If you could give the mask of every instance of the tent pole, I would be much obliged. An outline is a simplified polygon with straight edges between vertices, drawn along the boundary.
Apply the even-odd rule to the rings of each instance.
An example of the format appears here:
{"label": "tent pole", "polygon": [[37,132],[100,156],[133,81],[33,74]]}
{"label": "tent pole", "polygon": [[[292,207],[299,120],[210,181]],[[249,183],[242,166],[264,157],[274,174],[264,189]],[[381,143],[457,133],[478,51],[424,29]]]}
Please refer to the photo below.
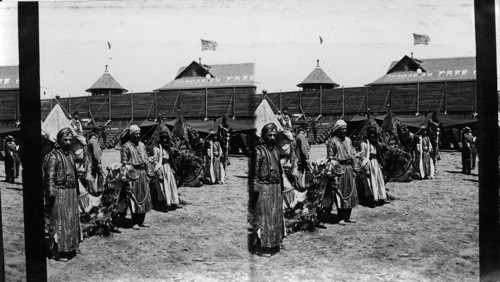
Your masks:
{"label": "tent pole", "polygon": [[419,90],[419,82],[417,82],[417,86],[416,101],[416,112],[418,116],[419,114],[419,105],[420,107],[419,102],[420,97],[419,93],[420,95]]}
{"label": "tent pole", "polygon": [[111,91],[108,91],[108,122],[111,121],[112,113],[111,98]]}
{"label": "tent pole", "polygon": [[158,113],[157,100],[157,91],[155,91],[154,93],[154,97],[155,113],[155,119],[159,118],[158,117]]}
{"label": "tent pole", "polygon": [[205,91],[205,120],[209,119],[208,118],[208,90],[206,86]]}
{"label": "tent pole", "polygon": [[233,88],[233,92],[232,107],[232,116],[234,120],[235,117],[235,94],[236,96],[235,85]]}
{"label": "tent pole", "polygon": [[345,93],[344,84],[342,87],[342,97],[341,95],[342,101],[342,117],[344,117],[345,111]]}
{"label": "tent pole", "polygon": [[322,106],[323,108],[322,101],[323,92],[322,89],[322,85],[320,85],[320,90],[319,105],[319,114],[321,117],[322,113]]}
{"label": "tent pole", "polygon": [[447,100],[447,81],[445,81],[445,88],[443,100],[443,106],[444,112],[446,115],[447,111],[447,106],[446,108]]}

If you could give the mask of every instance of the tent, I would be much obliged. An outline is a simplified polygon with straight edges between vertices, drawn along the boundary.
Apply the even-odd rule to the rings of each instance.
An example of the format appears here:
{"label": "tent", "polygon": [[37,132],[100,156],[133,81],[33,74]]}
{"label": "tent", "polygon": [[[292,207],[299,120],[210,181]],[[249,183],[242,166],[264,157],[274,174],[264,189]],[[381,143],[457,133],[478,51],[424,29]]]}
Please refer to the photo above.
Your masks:
{"label": "tent", "polygon": [[[448,128],[470,126],[474,126],[478,120],[475,118],[469,119],[450,116],[442,113],[438,112],[437,117],[442,124],[444,128]],[[408,127],[415,129],[419,129],[423,125],[427,126],[428,121],[432,118],[432,113],[428,113],[427,115],[411,116],[398,116],[397,118],[400,122]],[[374,118],[379,121],[383,121],[387,114],[385,115]]]}
{"label": "tent", "polygon": [[270,106],[266,99],[264,99],[257,108],[254,113],[255,119],[253,126],[256,130],[256,134],[260,137],[260,135],[261,131],[264,126],[265,125],[269,123],[275,123],[278,128],[279,132],[280,131],[284,130],[280,123]]}
{"label": "tent", "polygon": [[[199,132],[208,134],[211,131],[217,131],[218,126],[222,123],[222,117],[220,117],[215,120],[199,121],[186,121],[191,127],[193,129]],[[248,132],[255,130],[251,121],[238,120],[228,117],[227,121],[229,125],[233,131],[233,133],[237,133]],[[164,123],[168,126],[172,128],[175,124],[179,118],[175,119]]]}
{"label": "tent", "polygon": [[47,134],[50,141],[54,142],[56,141],[57,133],[62,129],[67,127],[71,129],[74,135],[76,133],[71,125],[70,121],[59,104],[56,104],[44,121],[43,121],[41,129],[43,132]]}

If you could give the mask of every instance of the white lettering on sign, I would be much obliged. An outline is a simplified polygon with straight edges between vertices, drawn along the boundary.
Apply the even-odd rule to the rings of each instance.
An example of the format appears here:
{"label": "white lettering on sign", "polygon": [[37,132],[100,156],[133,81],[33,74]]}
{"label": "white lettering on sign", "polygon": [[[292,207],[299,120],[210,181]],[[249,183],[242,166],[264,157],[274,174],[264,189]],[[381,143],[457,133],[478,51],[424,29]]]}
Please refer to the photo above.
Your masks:
{"label": "white lettering on sign", "polygon": [[11,79],[8,78],[4,79],[4,84],[9,84],[10,80]]}
{"label": "white lettering on sign", "polygon": [[[236,76],[220,77],[216,76],[209,79],[204,78],[182,79],[175,80],[176,85],[177,84],[186,84],[207,83],[219,83],[223,81],[223,78],[225,78],[225,82],[244,82],[248,81],[249,82],[253,82],[253,80],[254,76],[249,76],[245,75],[247,76]],[[1,84],[1,79],[0,82]]]}
{"label": "white lettering on sign", "polygon": [[474,77],[476,74],[476,70],[474,70],[473,73]]}
{"label": "white lettering on sign", "polygon": [[462,70],[462,75],[466,75],[467,74],[467,70]]}
{"label": "white lettering on sign", "polygon": [[0,84],[4,83],[3,82],[3,79],[0,78]]}
{"label": "white lettering on sign", "polygon": [[449,70],[450,71],[447,71],[446,75],[448,76],[449,75],[453,75],[453,71]]}
{"label": "white lettering on sign", "polygon": [[446,73],[446,71],[439,71],[438,77],[439,76],[440,76]]}
{"label": "white lettering on sign", "polygon": [[19,79],[17,79],[16,82],[16,84],[19,84]]}

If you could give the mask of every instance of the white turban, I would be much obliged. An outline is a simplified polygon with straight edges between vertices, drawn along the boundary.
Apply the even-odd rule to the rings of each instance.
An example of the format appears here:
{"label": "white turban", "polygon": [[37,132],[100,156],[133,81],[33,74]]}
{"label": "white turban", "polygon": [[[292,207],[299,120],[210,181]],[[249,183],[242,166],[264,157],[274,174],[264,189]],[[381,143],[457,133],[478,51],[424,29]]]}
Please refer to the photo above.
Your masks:
{"label": "white turban", "polygon": [[135,125],[131,125],[129,129],[129,133],[132,134],[136,132],[140,132],[141,131],[139,127],[140,126]]}
{"label": "white turban", "polygon": [[347,127],[347,125],[345,121],[341,119],[340,119],[335,123],[335,127],[341,128],[339,127]]}
{"label": "white turban", "polygon": [[345,121],[340,119],[338,119],[333,128],[332,132],[334,132],[343,127],[347,127],[347,125]]}

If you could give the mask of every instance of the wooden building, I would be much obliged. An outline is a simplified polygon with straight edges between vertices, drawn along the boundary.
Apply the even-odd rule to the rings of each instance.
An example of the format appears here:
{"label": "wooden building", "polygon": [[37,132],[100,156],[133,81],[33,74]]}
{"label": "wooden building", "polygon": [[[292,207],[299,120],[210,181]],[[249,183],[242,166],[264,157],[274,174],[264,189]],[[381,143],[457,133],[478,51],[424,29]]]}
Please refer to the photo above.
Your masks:
{"label": "wooden building", "polygon": [[0,128],[11,128],[16,127],[17,123],[19,120],[19,70],[18,66],[0,66]]}
{"label": "wooden building", "polygon": [[218,117],[226,114],[233,117],[237,115],[245,117],[250,117],[260,101],[258,95],[256,95],[256,86],[253,63],[231,64],[218,64],[210,65],[202,64],[201,60],[198,62],[194,61],[185,67],[181,67],[172,81],[161,87],[155,90],[157,92],[159,100],[164,100],[170,102],[165,106],[166,116],[176,116],[178,111],[185,117],[198,119]]}
{"label": "wooden building", "polygon": [[386,74],[368,85],[373,91],[380,91],[388,93],[388,105],[394,112],[409,113],[413,114],[431,111],[438,111],[446,113],[451,113],[459,115],[469,115],[477,112],[476,99],[476,66],[475,57],[440,58],[426,59],[417,59],[412,56],[404,56],[401,60],[392,62]]}

